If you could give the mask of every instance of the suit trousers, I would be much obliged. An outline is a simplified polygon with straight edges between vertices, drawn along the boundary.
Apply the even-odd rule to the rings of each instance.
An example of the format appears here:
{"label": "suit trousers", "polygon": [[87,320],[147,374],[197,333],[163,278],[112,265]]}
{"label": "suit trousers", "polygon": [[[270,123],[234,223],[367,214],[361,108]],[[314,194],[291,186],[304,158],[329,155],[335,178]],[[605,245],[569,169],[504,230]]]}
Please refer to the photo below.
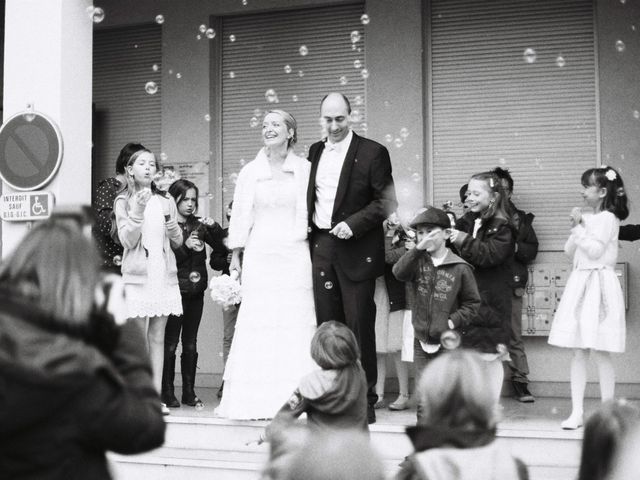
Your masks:
{"label": "suit trousers", "polygon": [[340,242],[349,241],[338,239],[324,230],[315,229],[312,234],[311,243],[314,297],[318,325],[330,320],[334,320],[346,324],[353,332],[358,342],[361,353],[361,361],[366,377],[368,389],[367,396],[369,405],[375,404],[377,400],[375,389],[377,378],[377,364],[375,334],[375,324],[376,308],[374,300],[375,278],[358,281],[353,281],[346,275],[339,262],[336,252]]}
{"label": "suit trousers", "polygon": [[512,297],[511,335],[508,349],[511,360],[508,364],[511,371],[511,380],[527,384],[529,383],[528,379],[529,369],[527,358],[522,337],[522,322],[523,296],[519,296],[514,293]]}

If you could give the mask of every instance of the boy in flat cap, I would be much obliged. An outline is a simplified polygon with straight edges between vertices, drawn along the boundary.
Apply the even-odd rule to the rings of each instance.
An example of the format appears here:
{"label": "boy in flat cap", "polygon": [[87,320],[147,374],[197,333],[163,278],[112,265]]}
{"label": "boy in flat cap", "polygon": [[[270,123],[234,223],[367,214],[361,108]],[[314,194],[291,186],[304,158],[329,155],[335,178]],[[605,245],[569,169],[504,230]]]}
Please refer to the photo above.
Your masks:
{"label": "boy in flat cap", "polygon": [[[412,321],[414,329],[414,358],[415,378],[418,379],[429,361],[439,354],[443,349],[440,343],[440,336],[447,330],[457,330],[461,335],[477,314],[480,304],[480,298],[471,265],[452,252],[446,245],[450,235],[451,222],[447,214],[441,209],[430,207],[416,216],[409,225],[416,231],[416,247],[406,252],[393,267],[393,273],[399,281],[410,282],[413,290]],[[418,405],[418,421],[421,416],[421,409]]]}

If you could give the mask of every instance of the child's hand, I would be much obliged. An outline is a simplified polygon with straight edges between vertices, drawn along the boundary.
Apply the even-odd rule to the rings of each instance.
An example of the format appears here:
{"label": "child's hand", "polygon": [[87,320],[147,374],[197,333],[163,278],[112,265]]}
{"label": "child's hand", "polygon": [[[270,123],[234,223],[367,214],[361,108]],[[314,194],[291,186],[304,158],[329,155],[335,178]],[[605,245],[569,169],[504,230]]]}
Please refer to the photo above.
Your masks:
{"label": "child's hand", "polygon": [[135,194],[135,197],[134,197],[136,204],[143,207],[146,206],[152,194],[151,189],[147,188],[143,188]]}
{"label": "child's hand", "polygon": [[433,230],[428,234],[423,237],[417,244],[415,248],[419,250],[426,250],[428,246],[433,243],[432,242],[433,238],[437,232],[437,230]]}
{"label": "child's hand", "polygon": [[570,219],[571,227],[574,227],[582,222],[582,211],[580,207],[574,207],[571,212],[569,216],[570,216]]}

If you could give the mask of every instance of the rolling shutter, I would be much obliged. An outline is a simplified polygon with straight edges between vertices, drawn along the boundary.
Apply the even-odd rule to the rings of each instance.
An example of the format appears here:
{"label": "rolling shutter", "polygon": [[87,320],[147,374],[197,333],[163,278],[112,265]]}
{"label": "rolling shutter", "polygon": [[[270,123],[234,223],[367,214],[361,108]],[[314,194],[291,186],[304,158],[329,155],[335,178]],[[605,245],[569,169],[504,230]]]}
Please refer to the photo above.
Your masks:
{"label": "rolling shutter", "polygon": [[[94,188],[101,179],[115,175],[115,162],[122,147],[129,142],[141,143],[158,155],[161,147],[161,54],[162,31],[160,26],[155,24],[104,29],[94,31],[93,50],[93,101],[94,105],[93,126],[93,155],[92,180]],[[145,90],[145,84],[150,81],[156,82],[158,88],[157,93],[150,95]],[[153,64],[158,65],[157,71],[153,70]]]}
{"label": "rolling shutter", "polygon": [[[363,132],[365,127],[365,81],[361,70],[365,67],[365,28],[359,19],[365,10],[363,4],[357,4],[226,17],[221,18],[222,32],[221,79],[222,85],[222,177],[218,179],[222,184],[224,206],[232,199],[236,175],[245,163],[254,159],[262,145],[261,132],[263,113],[270,109],[284,109],[294,116],[298,125],[298,142],[295,148],[296,153],[306,157],[309,146],[321,138],[319,105],[323,95],[333,91],[341,92],[351,99],[353,113],[361,120],[353,125],[356,132]],[[275,93],[279,102],[269,102],[265,94],[271,88]],[[299,51],[303,45],[308,53],[303,56]],[[355,31],[359,32],[353,43],[351,33]]]}
{"label": "rolling shutter", "polygon": [[599,162],[596,63],[594,29],[594,6],[592,0],[496,0],[479,2],[471,0],[431,0],[430,6],[428,42],[430,46],[429,89],[431,179],[434,204],[439,205],[449,200],[459,202],[458,191],[472,174],[499,166],[509,168],[515,182],[514,201],[518,207],[536,214],[535,227],[542,250],[561,250],[568,235],[568,213],[572,207],[582,203],[579,193],[581,173]]}

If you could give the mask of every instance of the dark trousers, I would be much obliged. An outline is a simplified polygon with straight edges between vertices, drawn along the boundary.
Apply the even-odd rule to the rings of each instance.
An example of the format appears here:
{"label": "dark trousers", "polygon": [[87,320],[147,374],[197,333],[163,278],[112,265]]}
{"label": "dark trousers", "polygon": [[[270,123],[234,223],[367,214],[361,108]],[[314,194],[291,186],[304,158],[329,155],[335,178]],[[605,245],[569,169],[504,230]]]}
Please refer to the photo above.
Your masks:
{"label": "dark trousers", "polygon": [[510,368],[512,381],[528,384],[529,367],[522,337],[522,319],[523,297],[519,296],[514,293],[512,297],[511,334],[509,346],[509,353],[511,360],[508,364]]}
{"label": "dark trousers", "polygon": [[170,354],[175,354],[180,337],[182,331],[182,349],[183,353],[197,353],[197,348],[196,341],[203,310],[203,294],[192,296],[182,296],[183,315],[179,316],[169,315],[165,332],[165,350],[168,350]]}
{"label": "dark trousers", "polygon": [[337,242],[345,241],[337,239],[325,231],[315,230],[312,236],[312,262],[314,295],[317,319],[318,325],[329,320],[335,320],[345,324],[353,331],[358,342],[361,352],[361,362],[366,376],[368,388],[367,395],[369,405],[376,404],[377,396],[375,389],[377,378],[377,366],[375,336],[375,325],[376,307],[374,301],[375,279],[360,281],[353,281],[348,278],[339,264],[335,251]]}

